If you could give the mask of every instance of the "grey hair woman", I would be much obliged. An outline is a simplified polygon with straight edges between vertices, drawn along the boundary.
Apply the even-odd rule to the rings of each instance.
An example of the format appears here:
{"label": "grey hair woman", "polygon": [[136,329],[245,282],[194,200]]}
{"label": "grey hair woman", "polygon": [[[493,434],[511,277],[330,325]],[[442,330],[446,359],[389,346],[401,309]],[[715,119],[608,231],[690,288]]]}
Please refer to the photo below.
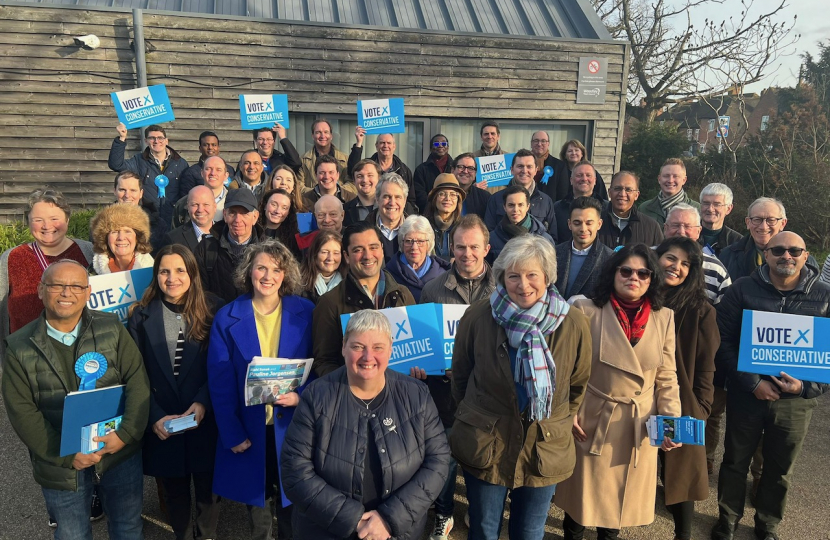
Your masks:
{"label": "grey hair woman", "polygon": [[437,257],[433,254],[435,239],[432,227],[426,218],[422,216],[413,215],[406,218],[400,228],[397,238],[401,250],[387,263],[387,269],[394,278],[396,282],[407,287],[413,295],[416,302],[420,301],[420,295],[426,283],[446,272],[450,266],[449,262]]}

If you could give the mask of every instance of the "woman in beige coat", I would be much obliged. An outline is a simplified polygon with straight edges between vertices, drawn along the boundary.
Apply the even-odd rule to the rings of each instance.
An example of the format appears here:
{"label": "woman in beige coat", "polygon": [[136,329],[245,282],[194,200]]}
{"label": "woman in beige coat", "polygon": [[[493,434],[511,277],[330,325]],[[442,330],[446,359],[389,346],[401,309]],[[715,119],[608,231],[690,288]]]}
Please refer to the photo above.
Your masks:
{"label": "woman in beige coat", "polygon": [[[554,503],[566,512],[563,526],[566,540],[582,540],[586,525],[598,527],[598,540],[616,540],[620,528],[648,524],[653,522],[656,490],[657,448],[649,445],[645,422],[652,413],[678,417],[681,411],[675,363],[675,335],[673,311],[662,307],[663,299],[659,291],[663,278],[654,252],[642,243],[623,247],[606,262],[592,300],[579,300],[574,304],[588,316],[593,340],[592,370],[586,394],[573,426],[577,457],[573,476],[558,485]],[[662,447],[666,452],[678,446],[665,438]]]}

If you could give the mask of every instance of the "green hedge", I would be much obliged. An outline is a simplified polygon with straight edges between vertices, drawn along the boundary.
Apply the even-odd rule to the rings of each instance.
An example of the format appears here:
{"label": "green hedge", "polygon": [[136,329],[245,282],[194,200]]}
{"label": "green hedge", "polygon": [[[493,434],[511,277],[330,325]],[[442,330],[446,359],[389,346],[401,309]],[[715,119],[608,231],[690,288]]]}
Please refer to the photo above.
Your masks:
{"label": "green hedge", "polygon": [[[33,240],[27,224],[21,221],[18,221],[0,225],[0,254],[8,249]],[[70,217],[68,229],[68,236],[84,240],[90,239],[90,221],[98,210],[84,210],[73,213]]]}

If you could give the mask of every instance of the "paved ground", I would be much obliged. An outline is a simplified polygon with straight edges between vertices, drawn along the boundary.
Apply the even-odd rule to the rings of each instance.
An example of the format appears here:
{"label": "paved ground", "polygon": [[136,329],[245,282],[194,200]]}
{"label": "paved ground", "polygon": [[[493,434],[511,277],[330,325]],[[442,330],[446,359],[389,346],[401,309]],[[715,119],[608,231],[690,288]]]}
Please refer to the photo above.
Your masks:
{"label": "paved ground", "polygon": [[[830,475],[827,456],[830,448],[830,397],[825,396],[815,411],[810,431],[801,457],[794,472],[786,517],[780,528],[781,540],[830,540]],[[2,459],[2,474],[0,478],[0,540],[50,540],[53,532],[46,525],[46,514],[41,491],[32,479],[28,455],[9,425],[4,406],[0,399],[0,455]],[[173,540],[172,531],[161,521],[158,500],[152,478],[145,481],[145,536],[147,540]],[[673,528],[670,517],[662,505],[662,491],[658,488],[658,509],[656,521],[651,526],[626,529],[621,534],[622,538],[636,540],[672,540]],[[219,538],[223,540],[242,540],[248,538],[244,506],[227,502],[223,506]],[[696,516],[693,538],[697,540],[707,540],[717,512],[715,499],[716,479],[715,475],[710,478],[711,489],[709,500],[696,504]],[[459,485],[456,496],[456,525],[451,535],[451,540],[460,540],[467,537],[463,520],[466,504],[463,485]],[[561,525],[563,513],[553,506],[546,528],[546,539],[562,539]],[[752,540],[752,508],[748,505],[748,510],[736,535],[736,540]],[[105,519],[93,525],[94,540],[107,539]],[[592,531],[587,538],[596,538]]]}

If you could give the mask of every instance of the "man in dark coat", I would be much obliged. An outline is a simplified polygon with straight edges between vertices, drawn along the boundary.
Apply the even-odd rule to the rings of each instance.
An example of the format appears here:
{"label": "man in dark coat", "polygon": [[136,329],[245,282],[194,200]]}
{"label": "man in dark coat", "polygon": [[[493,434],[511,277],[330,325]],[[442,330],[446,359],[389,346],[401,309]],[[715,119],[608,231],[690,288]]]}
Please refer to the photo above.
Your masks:
{"label": "man in dark coat", "polygon": [[[207,158],[220,155],[220,145],[218,137],[216,133],[212,131],[203,131],[199,137],[199,143],[200,157],[197,163],[189,167],[182,175],[180,179],[180,196],[185,197],[193,187],[205,184],[202,175],[202,169]],[[225,167],[230,177],[234,176],[235,170],[231,165],[225,162]]]}
{"label": "man in dark coat", "polygon": [[[568,224],[572,201],[577,197],[595,197],[594,193],[597,180],[597,172],[593,165],[588,161],[584,161],[574,166],[570,179],[570,184],[571,190],[563,199],[559,200],[554,203],[554,212],[557,223],[558,242],[563,242],[570,241],[572,237]],[[607,201],[600,201],[602,203],[601,210],[607,206]]]}
{"label": "man in dark coat", "polygon": [[782,203],[778,200],[766,197],[759,197],[748,206],[745,222],[749,234],[723,249],[719,256],[733,280],[750,275],[757,268],[764,264],[763,252],[767,244],[775,235],[784,230],[787,223],[786,211]]}
{"label": "man in dark coat", "polygon": [[741,234],[725,225],[725,219],[733,209],[733,191],[723,183],[710,183],[701,190],[700,197],[702,230],[698,241],[706,253],[717,257],[724,248],[741,239]]}
{"label": "man in dark coat", "polygon": [[458,181],[460,186],[466,191],[467,195],[463,200],[462,207],[462,215],[476,214],[483,220],[486,214],[487,204],[492,195],[488,190],[479,187],[476,183],[476,167],[475,156],[471,153],[466,153],[458,155],[453,164],[453,168],[452,172]]}
{"label": "man in dark coat", "polygon": [[570,205],[567,224],[573,239],[559,244],[555,247],[557,262],[557,278],[555,284],[557,289],[564,298],[568,299],[576,295],[590,296],[596,285],[602,266],[613,253],[611,249],[596,241],[598,231],[602,225],[601,212],[602,205],[596,198],[583,196],[572,200]]}
{"label": "man in dark coat", "polygon": [[[253,140],[256,148],[262,159],[264,171],[268,177],[279,165],[286,165],[298,174],[302,164],[300,156],[295,147],[287,137],[286,129],[278,123],[271,128],[259,128],[253,130]],[[274,146],[278,140],[285,153],[278,151]]]}
{"label": "man in dark coat", "polygon": [[416,167],[413,180],[414,186],[416,203],[422,214],[426,208],[429,193],[433,188],[435,180],[439,174],[452,172],[453,166],[452,160],[449,153],[449,145],[447,137],[442,134],[436,134],[430,140],[430,148],[431,152],[426,161]]}
{"label": "man in dark coat", "polygon": [[118,136],[113,140],[108,159],[108,165],[111,170],[118,172],[129,170],[135,173],[142,179],[143,199],[146,204],[158,208],[159,218],[156,230],[152,231],[152,236],[160,240],[169,228],[172,219],[174,206],[180,197],[180,177],[188,167],[187,162],[172,148],[168,146],[168,142],[164,128],[157,125],[150,125],[144,129],[146,145],[144,151],[125,160],[127,129],[123,123],[119,123],[117,127]]}
{"label": "man in dark coat", "polygon": [[[382,134],[377,137],[375,145],[377,151],[367,159],[377,162],[381,172],[381,176],[388,173],[396,173],[402,178],[408,187],[407,203],[423,211],[425,207],[419,207],[416,198],[412,171],[402,161],[395,153],[397,145],[393,134]],[[361,159],[363,142],[365,138],[365,130],[358,126],[355,133],[357,142],[350,153],[348,163],[348,177],[352,178],[354,168]]]}
{"label": "man in dark coat", "polygon": [[409,290],[397,284],[388,272],[383,269],[383,245],[380,232],[374,224],[365,221],[353,224],[345,229],[343,234],[342,255],[350,270],[341,283],[320,298],[314,311],[312,332],[314,364],[312,369],[321,377],[344,365],[342,354],[342,331],[340,315],[359,311],[363,309],[379,309],[416,304]]}
{"label": "man in dark coat", "polygon": [[224,221],[216,224],[211,230],[211,235],[200,242],[194,254],[198,262],[200,275],[204,289],[217,295],[227,303],[236,299],[241,293],[234,284],[233,275],[239,261],[247,245],[258,242],[263,230],[257,225],[258,215],[258,204],[256,198],[249,189],[230,190],[227,196],[223,213]]}
{"label": "man in dark coat", "polygon": [[817,398],[830,389],[830,385],[796,379],[781,370],[779,377],[739,371],[738,362],[744,310],[826,317],[830,316],[830,286],[820,281],[818,266],[810,263],[803,239],[794,233],[781,231],[765,244],[764,263],[749,276],[737,279],[717,307],[717,321],[721,336],[721,344],[716,357],[717,369],[726,371],[729,385],[724,457],[718,480],[719,519],[712,531],[712,540],[731,540],[744,511],[747,471],[753,454],[763,433],[763,453],[766,457],[755,500],[755,537],[762,540],[778,540],[776,530],[784,514],[791,473],[800,452]]}
{"label": "man in dark coat", "polygon": [[664,238],[660,225],[652,219],[639,213],[634,205],[639,196],[639,180],[635,174],[625,171],[620,171],[614,175],[611,182],[610,197],[610,203],[603,212],[602,216],[603,224],[598,233],[598,241],[612,249],[622,245],[628,245],[636,243],[644,243],[650,246],[658,245]]}
{"label": "man in dark coat", "polygon": [[195,186],[186,197],[189,220],[182,225],[168,232],[161,245],[178,244],[184,245],[194,253],[204,237],[211,234],[211,230],[214,225],[213,219],[215,215],[216,203],[211,190],[206,186]]}

